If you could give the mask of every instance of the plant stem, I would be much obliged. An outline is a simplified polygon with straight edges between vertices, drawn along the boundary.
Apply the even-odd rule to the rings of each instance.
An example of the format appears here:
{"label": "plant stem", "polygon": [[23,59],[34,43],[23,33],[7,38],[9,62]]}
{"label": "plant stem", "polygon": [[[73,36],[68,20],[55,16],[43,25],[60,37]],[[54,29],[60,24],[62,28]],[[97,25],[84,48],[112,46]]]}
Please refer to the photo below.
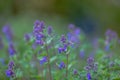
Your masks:
{"label": "plant stem", "polygon": [[52,80],[52,75],[51,70],[50,59],[50,55],[49,54],[47,45],[45,45],[46,50],[48,59],[48,71],[50,80]]}
{"label": "plant stem", "polygon": [[66,54],[67,61],[66,62],[66,79],[68,80],[68,54]]}
{"label": "plant stem", "polygon": [[52,43],[51,41],[53,48],[54,46],[54,52],[53,50],[54,55],[56,55],[55,44],[54,45],[54,40],[52,40]]}

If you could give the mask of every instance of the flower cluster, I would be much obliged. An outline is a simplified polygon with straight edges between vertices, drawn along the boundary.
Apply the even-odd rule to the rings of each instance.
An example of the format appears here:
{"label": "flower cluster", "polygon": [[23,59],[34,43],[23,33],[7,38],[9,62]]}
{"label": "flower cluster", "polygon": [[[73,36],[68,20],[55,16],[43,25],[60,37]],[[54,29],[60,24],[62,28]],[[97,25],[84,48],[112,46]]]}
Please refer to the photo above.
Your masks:
{"label": "flower cluster", "polygon": [[78,44],[80,43],[80,29],[79,28],[75,28],[75,25],[71,24],[67,27],[69,27],[69,31],[71,31],[67,34],[68,38],[68,39],[71,43]]}
{"label": "flower cluster", "polygon": [[65,67],[65,63],[64,62],[60,62],[59,67],[58,65],[59,69],[64,69]]}
{"label": "flower cluster", "polygon": [[106,35],[106,39],[108,42],[108,43],[115,39],[119,38],[118,37],[117,33],[109,29],[108,29],[105,34]]}
{"label": "flower cluster", "polygon": [[96,64],[93,57],[89,57],[87,60],[87,67],[86,65],[85,69],[87,72],[87,79],[90,80],[91,80],[92,76],[91,78],[91,72],[90,74],[91,70],[93,72],[97,72],[98,66],[97,62]]}
{"label": "flower cluster", "polygon": [[52,26],[48,26],[47,31],[48,35],[51,35],[53,31],[53,30]]}
{"label": "flower cluster", "polygon": [[75,69],[74,68],[73,73],[74,75],[78,75],[78,71]]}
{"label": "flower cluster", "polygon": [[13,38],[13,33],[11,29],[10,25],[5,25],[2,30],[4,34],[5,34],[8,41],[11,42]]}
{"label": "flower cluster", "polygon": [[10,43],[8,49],[9,54],[10,56],[14,56],[14,55],[16,52],[15,48],[13,44],[14,43]]}
{"label": "flower cluster", "polygon": [[6,76],[9,77],[13,77],[11,78],[15,77],[14,68],[15,65],[13,61],[10,61],[8,65],[8,69],[6,71]]}
{"label": "flower cluster", "polygon": [[116,32],[112,30],[108,29],[105,34],[106,35],[105,46],[105,50],[108,51],[110,50],[111,43],[117,40],[118,40],[118,36]]}
{"label": "flower cluster", "polygon": [[26,42],[29,42],[31,38],[31,35],[27,33],[27,34],[24,35],[24,38]]}
{"label": "flower cluster", "polygon": [[[3,45],[3,41],[4,42],[0,36],[0,50],[2,45],[6,48],[0,51],[0,53],[4,53],[3,51],[6,50],[7,45],[8,45],[8,51],[10,56],[7,56],[4,54],[0,57],[0,62],[3,64],[0,64],[1,67],[1,72],[5,71],[6,76],[10,78],[11,79],[16,78],[21,80],[32,79],[36,78],[35,79],[39,78],[42,80],[61,80],[64,75],[63,79],[70,80],[70,79],[75,80],[102,80],[106,79],[109,80],[114,79],[112,80],[120,79],[119,76],[120,64],[120,60],[116,58],[118,56],[115,56],[115,60],[113,60],[114,58],[113,55],[109,55],[104,58],[102,57],[104,56],[106,52],[103,48],[104,48],[104,42],[106,42],[107,43],[106,50],[108,49],[110,53],[118,52],[120,51],[116,51],[118,46],[119,49],[119,44],[115,44],[115,50],[113,46],[116,41],[118,37],[118,36],[115,31],[109,30],[106,33],[106,39],[101,39],[97,38],[90,40],[90,44],[88,40],[85,40],[85,35],[82,35],[81,29],[75,27],[75,25],[71,24],[69,26],[69,33],[66,35],[68,36],[62,35],[60,37],[56,34],[55,34],[53,29],[52,26],[50,26],[46,27],[43,21],[36,20],[38,21],[35,21],[33,30],[32,34],[25,34],[24,37],[25,41],[30,45],[23,45],[23,46],[20,44],[24,44],[23,41],[18,42],[17,45],[12,42],[13,35],[10,27],[6,25],[3,29],[3,31],[9,41],[8,44],[7,44]],[[84,58],[85,60],[87,55],[88,56],[87,63],[83,70],[82,66],[84,66]],[[7,67],[7,70],[4,70],[5,66],[6,66],[5,62],[9,60],[10,57],[10,61]],[[99,66],[98,68],[98,64],[94,58],[89,56],[89,55],[96,57],[97,57],[96,60],[97,58],[99,62]],[[19,50],[20,54],[16,55],[15,55]],[[19,65],[15,67],[15,63]],[[112,47],[110,51],[109,47]],[[60,54],[57,54],[57,50],[58,52]],[[95,53],[93,54],[88,54],[90,53]],[[37,58],[38,59],[40,60],[38,62]],[[1,65],[4,64],[3,67]],[[18,48],[15,47],[18,46]],[[8,57],[8,59],[5,58]],[[110,57],[113,57],[112,59]],[[19,61],[16,60],[19,59]],[[15,68],[18,67],[18,69]],[[6,80],[6,79],[7,78],[3,79]],[[82,62],[83,64],[80,63]]]}
{"label": "flower cluster", "polygon": [[40,58],[40,64],[43,65],[46,61],[47,63],[47,57],[45,55],[44,58],[43,56],[41,60]]}
{"label": "flower cluster", "polygon": [[87,80],[92,80],[91,75],[88,71],[87,76]]}
{"label": "flower cluster", "polygon": [[89,73],[92,69],[92,71],[96,72],[98,67],[98,66],[97,62],[96,64],[93,57],[89,57],[87,60],[87,67],[86,65],[85,70],[87,70]]}
{"label": "flower cluster", "polygon": [[70,43],[63,34],[60,39],[61,43],[62,43],[62,47],[59,47],[58,49],[58,53],[68,52],[67,51],[68,46],[69,48]]}
{"label": "flower cluster", "polygon": [[36,22],[35,20],[34,26],[33,33],[35,37],[35,40],[36,44],[40,45],[44,45],[44,39],[45,37],[44,32],[45,26],[43,21],[40,22],[38,19]]}

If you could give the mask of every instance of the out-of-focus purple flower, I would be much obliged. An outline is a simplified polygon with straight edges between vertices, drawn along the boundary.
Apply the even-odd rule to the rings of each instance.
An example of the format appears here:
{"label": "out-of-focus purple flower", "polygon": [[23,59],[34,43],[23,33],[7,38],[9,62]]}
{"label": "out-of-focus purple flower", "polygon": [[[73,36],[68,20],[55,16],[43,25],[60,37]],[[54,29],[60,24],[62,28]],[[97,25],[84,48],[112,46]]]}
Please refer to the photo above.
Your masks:
{"label": "out-of-focus purple flower", "polygon": [[66,52],[67,52],[68,47],[71,45],[71,41],[70,43],[64,35],[62,35],[60,39],[60,40],[62,43],[62,47],[59,47],[58,50],[59,53]]}
{"label": "out-of-focus purple flower", "polygon": [[68,36],[68,40],[73,43],[78,43],[80,41],[79,38],[75,35],[71,33],[68,33],[67,36]]}
{"label": "out-of-focus purple flower", "polygon": [[76,30],[75,28],[74,34],[77,36],[81,35],[80,34],[80,29],[78,27]]}
{"label": "out-of-focus purple flower", "polygon": [[60,53],[65,52],[64,48],[58,48],[58,53]]}
{"label": "out-of-focus purple flower", "polygon": [[44,41],[42,40],[36,40],[36,42],[35,40],[36,44],[41,45],[41,46],[44,45]]}
{"label": "out-of-focus purple flower", "polygon": [[11,57],[12,56],[16,53],[16,51],[13,44],[11,43],[10,42],[8,49],[8,51]]}
{"label": "out-of-focus purple flower", "polygon": [[106,45],[105,47],[105,51],[109,51],[110,49],[110,45]]}
{"label": "out-of-focus purple flower", "polygon": [[111,36],[109,35],[113,32],[109,29],[108,29],[105,34],[107,36]]}
{"label": "out-of-focus purple flower", "polygon": [[10,69],[13,69],[15,65],[13,61],[10,61],[8,65],[9,70]]}
{"label": "out-of-focus purple flower", "polygon": [[0,37],[0,48],[1,50],[4,46],[1,35]]}
{"label": "out-of-focus purple flower", "polygon": [[40,34],[36,35],[36,40],[42,40],[40,39],[45,38],[45,35],[43,33],[38,33]]}
{"label": "out-of-focus purple flower", "polygon": [[78,72],[75,68],[73,71],[74,76],[75,75],[79,74],[78,73]]}
{"label": "out-of-focus purple flower", "polygon": [[98,68],[98,63],[95,62],[93,57],[89,57],[87,60],[87,66],[85,68],[86,71],[90,72],[91,70],[95,72],[97,72]]}
{"label": "out-of-focus purple flower", "polygon": [[47,63],[47,57],[45,56],[41,59],[40,60],[40,65],[43,65],[46,61]]}
{"label": "out-of-focus purple flower", "polygon": [[87,71],[90,71],[91,69],[91,67],[90,66],[86,66],[83,68]]}
{"label": "out-of-focus purple flower", "polygon": [[35,50],[37,46],[37,44],[35,43],[32,44],[32,49]]}
{"label": "out-of-focus purple flower", "polygon": [[59,69],[64,69],[65,67],[65,63],[64,62],[60,62],[59,67],[58,65]]}
{"label": "out-of-focus purple flower", "polygon": [[87,76],[87,80],[91,80],[92,78],[90,73],[88,71]]}
{"label": "out-of-focus purple flower", "polygon": [[25,34],[24,37],[25,41],[29,42],[31,37],[30,36],[29,34]]}
{"label": "out-of-focus purple flower", "polygon": [[84,58],[85,54],[84,50],[81,50],[79,54],[80,57],[83,58]]}
{"label": "out-of-focus purple flower", "polygon": [[67,51],[67,48],[69,44],[64,44],[64,46],[63,47],[59,47],[58,49],[58,53],[62,53]]}
{"label": "out-of-focus purple flower", "polygon": [[8,69],[7,71],[6,69],[6,76],[9,77],[13,77],[15,74],[13,70],[12,69]]}
{"label": "out-of-focus purple flower", "polygon": [[108,29],[105,34],[106,35],[106,39],[109,43],[113,40],[118,39],[118,36],[116,32],[109,29]]}
{"label": "out-of-focus purple flower", "polygon": [[95,40],[94,38],[92,44],[95,50],[97,50],[99,46],[98,39],[99,38],[95,38]]}
{"label": "out-of-focus purple flower", "polygon": [[73,28],[75,29],[67,34],[68,38],[69,41],[73,43],[73,44],[77,46],[80,42],[80,29],[78,28]]}
{"label": "out-of-focus purple flower", "polygon": [[73,30],[72,31],[75,29],[75,25],[73,24],[69,24],[68,26],[69,30]]}
{"label": "out-of-focus purple flower", "polygon": [[89,64],[93,64],[94,62],[94,58],[93,57],[89,57],[87,60],[88,65]]}
{"label": "out-of-focus purple flower", "polygon": [[11,42],[13,38],[13,33],[11,29],[10,25],[5,25],[2,30],[4,34],[5,34],[8,41]]}
{"label": "out-of-focus purple flower", "polygon": [[60,39],[63,44],[66,43],[67,40],[63,34],[61,37],[61,39]]}
{"label": "out-of-focus purple flower", "polygon": [[52,26],[48,26],[47,33],[48,31],[48,35],[51,35],[53,31],[53,30]]}

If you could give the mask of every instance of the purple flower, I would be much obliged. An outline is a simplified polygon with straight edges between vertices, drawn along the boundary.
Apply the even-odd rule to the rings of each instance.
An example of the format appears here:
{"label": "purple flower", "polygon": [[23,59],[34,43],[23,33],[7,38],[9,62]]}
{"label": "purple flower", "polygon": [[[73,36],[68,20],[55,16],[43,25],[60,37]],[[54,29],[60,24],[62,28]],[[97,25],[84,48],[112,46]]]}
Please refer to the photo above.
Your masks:
{"label": "purple flower", "polygon": [[106,36],[110,36],[110,35],[112,32],[112,30],[108,29],[105,34]]}
{"label": "purple flower", "polygon": [[79,54],[80,57],[83,58],[84,58],[85,54],[84,50],[81,50]]}
{"label": "purple flower", "polygon": [[9,69],[7,70],[6,71],[6,76],[9,77],[13,77],[15,73],[14,72],[13,70]]}
{"label": "purple flower", "polygon": [[98,64],[96,63],[95,62],[93,57],[89,57],[87,60],[87,66],[85,68],[86,71],[90,72],[91,70],[95,72],[97,72],[98,68]]}
{"label": "purple flower", "polygon": [[11,57],[12,56],[16,53],[16,51],[13,44],[11,43],[10,42],[8,49],[8,51]]}
{"label": "purple flower", "polygon": [[35,35],[39,35],[38,34],[43,32],[44,28],[45,28],[44,23],[42,20],[41,22],[38,20],[36,20],[34,24],[33,34]]}
{"label": "purple flower", "polygon": [[80,34],[80,29],[78,27],[76,30],[75,28],[74,34],[77,36],[81,35]]}
{"label": "purple flower", "polygon": [[66,46],[62,47],[59,47],[58,49],[58,53],[61,53],[66,52],[67,48]]}
{"label": "purple flower", "polygon": [[58,53],[60,53],[64,52],[64,48],[58,48]]}
{"label": "purple flower", "polygon": [[63,44],[67,42],[65,41],[67,40],[64,35],[62,35],[60,40]]}
{"label": "purple flower", "polygon": [[94,58],[93,57],[89,57],[87,60],[88,65],[89,64],[93,64],[94,62]]}
{"label": "purple flower", "polygon": [[44,41],[42,40],[36,40],[36,42],[35,40],[36,44],[41,45],[41,46],[44,45]]}
{"label": "purple flower", "polygon": [[35,43],[32,44],[32,49],[35,50],[38,45]]}
{"label": "purple flower", "polygon": [[48,35],[51,35],[53,31],[53,30],[52,26],[48,26],[47,33],[48,31]]}
{"label": "purple flower", "polygon": [[25,41],[29,42],[31,37],[30,38],[30,34],[25,34],[24,37]]}
{"label": "purple flower", "polygon": [[79,74],[78,73],[78,72],[75,68],[73,71],[74,76],[75,75]]}
{"label": "purple flower", "polygon": [[60,62],[59,67],[58,65],[59,69],[64,69],[65,67],[65,63],[64,62]]}
{"label": "purple flower", "polygon": [[78,44],[80,43],[80,37],[79,39],[80,35],[79,29],[75,29],[74,31],[67,34],[68,38],[69,41],[75,44],[75,43]]}
{"label": "purple flower", "polygon": [[9,70],[10,69],[13,69],[15,65],[13,61],[10,61],[8,65]]}
{"label": "purple flower", "polygon": [[92,78],[91,79],[91,74],[89,73],[87,73],[87,80],[91,80]]}
{"label": "purple flower", "polygon": [[106,36],[106,40],[110,43],[112,40],[117,39],[118,39],[118,36],[116,32],[109,29],[108,29],[105,34]]}
{"label": "purple flower", "polygon": [[74,30],[75,29],[75,25],[73,24],[69,24],[68,27],[70,30]]}
{"label": "purple flower", "polygon": [[105,51],[109,51],[110,49],[110,45],[109,44],[105,46]]}
{"label": "purple flower", "polygon": [[5,25],[2,30],[4,34],[5,34],[8,41],[11,42],[13,38],[13,33],[10,26],[9,25]]}
{"label": "purple flower", "polygon": [[40,64],[43,65],[46,61],[47,63],[47,57],[45,56],[41,59],[40,60]]}
{"label": "purple flower", "polygon": [[91,69],[91,67],[89,66],[85,66],[85,68],[83,68],[87,71],[90,71]]}
{"label": "purple flower", "polygon": [[45,36],[43,32],[44,28],[45,28],[44,23],[42,20],[41,22],[37,20],[36,22],[35,20],[34,26],[33,33],[35,37],[35,42],[39,45],[43,45],[44,43],[43,37],[44,39],[45,37]]}

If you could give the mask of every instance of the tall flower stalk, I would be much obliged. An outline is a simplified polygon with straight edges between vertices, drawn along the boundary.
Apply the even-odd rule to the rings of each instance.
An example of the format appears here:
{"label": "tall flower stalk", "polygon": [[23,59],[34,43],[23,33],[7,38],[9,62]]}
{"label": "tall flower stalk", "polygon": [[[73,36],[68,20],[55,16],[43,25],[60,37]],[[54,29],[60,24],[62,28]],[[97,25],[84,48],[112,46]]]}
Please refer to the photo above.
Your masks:
{"label": "tall flower stalk", "polygon": [[50,57],[47,45],[45,45],[46,50],[47,54],[48,62],[48,71],[49,69],[48,73],[49,71],[49,76],[50,80],[52,80],[52,76],[51,69],[50,61]]}
{"label": "tall flower stalk", "polygon": [[68,80],[68,72],[69,74],[68,69],[68,63],[69,65],[68,61],[69,61],[68,55],[70,55],[66,53],[66,79]]}
{"label": "tall flower stalk", "polygon": [[48,34],[50,35],[52,32],[52,27],[48,27],[48,33],[44,32],[46,31],[46,28],[43,21],[41,21],[41,22],[37,20],[38,21],[35,21],[33,33],[35,37],[35,40],[36,44],[41,45],[39,46],[44,46],[46,51],[47,59],[45,56],[40,60],[40,64],[42,64],[46,62],[46,59],[48,63],[48,67],[49,79],[52,80],[51,66],[50,63],[50,55],[48,50],[48,46],[47,43],[48,45],[47,40],[47,35],[48,37],[47,33]]}
{"label": "tall flower stalk", "polygon": [[65,65],[66,69],[66,75],[65,75],[67,80],[68,80],[68,76],[69,70],[68,72],[69,59],[69,52],[68,48],[70,44],[70,43],[64,35],[62,35],[60,40],[62,44],[61,47],[58,48],[58,52],[61,53],[65,53],[66,57],[66,67]]}

